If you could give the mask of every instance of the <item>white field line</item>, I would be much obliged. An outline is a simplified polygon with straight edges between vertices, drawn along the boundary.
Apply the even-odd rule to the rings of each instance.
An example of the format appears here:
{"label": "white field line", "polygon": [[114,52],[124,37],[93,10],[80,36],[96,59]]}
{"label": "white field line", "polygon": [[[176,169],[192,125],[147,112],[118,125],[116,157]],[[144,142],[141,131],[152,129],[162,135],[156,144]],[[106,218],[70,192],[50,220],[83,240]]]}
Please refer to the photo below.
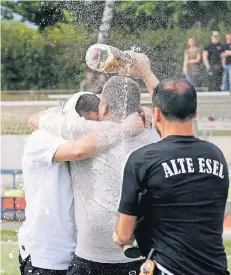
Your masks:
{"label": "white field line", "polygon": [[9,241],[11,242],[7,241],[0,241],[0,244],[7,245],[16,245],[19,243],[17,242],[13,242]]}

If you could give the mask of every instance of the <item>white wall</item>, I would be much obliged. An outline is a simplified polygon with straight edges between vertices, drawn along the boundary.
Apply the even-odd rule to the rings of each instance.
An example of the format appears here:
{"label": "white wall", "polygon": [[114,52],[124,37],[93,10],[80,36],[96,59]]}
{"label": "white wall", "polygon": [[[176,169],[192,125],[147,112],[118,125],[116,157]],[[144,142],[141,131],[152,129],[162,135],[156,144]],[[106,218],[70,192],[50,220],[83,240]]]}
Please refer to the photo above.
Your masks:
{"label": "white wall", "polygon": [[21,163],[25,141],[25,140],[27,136],[21,135],[1,135],[1,169],[20,169],[22,168]]}
{"label": "white wall", "polygon": [[[1,135],[1,169],[17,170],[21,170],[22,168],[21,161],[23,153],[26,136],[22,135]],[[11,188],[13,181],[12,176],[10,175],[1,175],[1,187],[4,188]]]}

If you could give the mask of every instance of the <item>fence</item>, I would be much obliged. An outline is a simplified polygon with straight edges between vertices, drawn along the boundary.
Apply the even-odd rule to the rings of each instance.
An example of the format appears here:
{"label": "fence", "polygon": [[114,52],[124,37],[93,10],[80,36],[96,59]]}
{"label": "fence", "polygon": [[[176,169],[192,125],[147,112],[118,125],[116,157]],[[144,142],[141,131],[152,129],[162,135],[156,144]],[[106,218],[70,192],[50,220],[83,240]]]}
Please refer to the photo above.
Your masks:
{"label": "fence", "polygon": [[25,208],[26,204],[24,196],[15,193],[16,189],[16,176],[18,175],[22,175],[22,170],[11,170],[1,169],[1,175],[11,175],[12,177],[12,189],[9,191],[14,191],[12,192],[10,194],[8,190],[8,194],[4,193],[1,197],[1,220],[8,219],[15,220],[24,219],[25,217]]}

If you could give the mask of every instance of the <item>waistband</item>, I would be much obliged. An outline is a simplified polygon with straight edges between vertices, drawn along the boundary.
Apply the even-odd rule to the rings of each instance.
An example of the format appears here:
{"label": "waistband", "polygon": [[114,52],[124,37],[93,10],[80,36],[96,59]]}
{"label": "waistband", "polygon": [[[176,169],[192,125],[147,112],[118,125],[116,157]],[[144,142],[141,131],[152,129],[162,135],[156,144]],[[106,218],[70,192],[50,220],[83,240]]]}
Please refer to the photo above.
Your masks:
{"label": "waistband", "polygon": [[76,255],[75,255],[73,260],[72,263],[72,264],[75,263],[77,264],[77,262],[82,264],[86,264],[91,265],[92,268],[97,268],[101,266],[103,267],[101,268],[112,268],[116,269],[133,267],[135,265],[139,265],[141,266],[144,262],[144,260],[139,260],[130,262],[122,263],[104,263],[92,261],[81,258]]}

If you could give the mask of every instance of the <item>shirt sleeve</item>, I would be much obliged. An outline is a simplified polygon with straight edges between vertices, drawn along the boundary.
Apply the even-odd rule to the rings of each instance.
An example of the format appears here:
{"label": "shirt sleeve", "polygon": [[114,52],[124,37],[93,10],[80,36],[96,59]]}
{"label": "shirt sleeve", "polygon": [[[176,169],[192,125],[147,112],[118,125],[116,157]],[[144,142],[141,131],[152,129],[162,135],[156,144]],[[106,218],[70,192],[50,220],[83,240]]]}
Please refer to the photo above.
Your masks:
{"label": "shirt sleeve", "polygon": [[137,150],[130,155],[125,166],[123,178],[123,183],[120,203],[119,204],[119,212],[125,214],[133,216],[137,216],[138,215],[139,203],[139,193],[143,190],[142,186],[145,179],[145,171],[144,156],[142,151],[138,150]]}
{"label": "shirt sleeve", "polygon": [[102,122],[90,120],[86,120],[84,117],[80,117],[75,119],[75,114],[68,114],[68,115],[63,123],[62,127],[62,131],[61,135],[64,139],[69,140],[75,140],[83,136],[96,131],[107,129],[109,126],[106,124]]}
{"label": "shirt sleeve", "polygon": [[227,51],[226,50],[226,44],[222,44],[221,47],[221,52]]}
{"label": "shirt sleeve", "polygon": [[42,113],[39,119],[39,129],[45,130],[55,135],[61,135],[61,130],[65,117],[61,112],[55,112],[49,111],[51,112]]}
{"label": "shirt sleeve", "polygon": [[209,51],[209,47],[210,48],[208,44],[204,46],[204,51]]}
{"label": "shirt sleeve", "polygon": [[33,164],[38,164],[51,165],[53,157],[58,148],[67,141],[62,138],[61,138],[42,130],[40,130],[35,132],[30,136],[29,136],[24,149],[24,154],[27,154]]}

